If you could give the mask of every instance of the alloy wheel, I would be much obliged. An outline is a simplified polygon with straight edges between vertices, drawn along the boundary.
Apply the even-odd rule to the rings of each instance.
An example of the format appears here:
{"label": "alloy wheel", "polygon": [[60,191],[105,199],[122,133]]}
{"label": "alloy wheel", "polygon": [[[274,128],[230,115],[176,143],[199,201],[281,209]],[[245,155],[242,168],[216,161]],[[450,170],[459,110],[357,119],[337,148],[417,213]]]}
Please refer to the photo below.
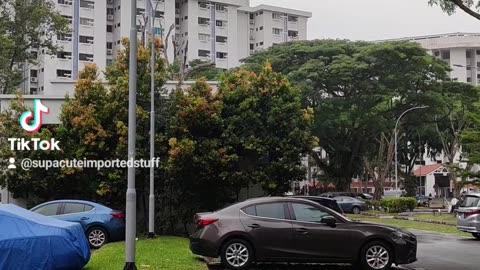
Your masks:
{"label": "alloy wheel", "polygon": [[352,211],[354,215],[355,214],[360,214],[360,209],[357,207],[353,207]]}
{"label": "alloy wheel", "polygon": [[366,253],[366,261],[369,267],[373,269],[383,269],[389,264],[390,256],[389,258],[389,253],[387,249],[381,246],[377,245],[376,245],[369,248]]}
{"label": "alloy wheel", "polygon": [[232,266],[238,268],[238,267],[242,267],[247,263],[249,259],[249,255],[248,248],[244,245],[241,243],[236,242],[238,243],[233,243],[226,248],[225,253],[225,259],[228,264]]}
{"label": "alloy wheel", "polygon": [[105,243],[106,237],[105,233],[101,230],[99,229],[95,229],[90,232],[88,237],[89,239],[89,243],[94,247],[100,247]]}

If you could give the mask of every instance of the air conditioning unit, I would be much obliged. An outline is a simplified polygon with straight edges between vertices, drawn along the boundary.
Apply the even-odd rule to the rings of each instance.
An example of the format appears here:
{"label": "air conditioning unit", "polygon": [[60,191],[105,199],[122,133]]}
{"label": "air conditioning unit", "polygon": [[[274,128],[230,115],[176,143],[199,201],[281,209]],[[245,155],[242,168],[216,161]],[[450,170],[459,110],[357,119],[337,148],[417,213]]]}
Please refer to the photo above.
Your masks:
{"label": "air conditioning unit", "polygon": [[35,83],[39,82],[38,81],[38,78],[36,77],[31,77],[30,80],[30,82]]}
{"label": "air conditioning unit", "polygon": [[109,21],[113,21],[114,19],[114,15],[109,14],[108,16],[107,14],[107,20]]}
{"label": "air conditioning unit", "polygon": [[73,57],[68,55],[64,57],[66,58],[65,59],[71,60],[72,58]]}
{"label": "air conditioning unit", "polygon": [[176,8],[175,11],[176,14],[180,14],[181,13],[179,8]]}
{"label": "air conditioning unit", "polygon": [[114,0],[107,0],[107,4],[113,4],[114,2]]}
{"label": "air conditioning unit", "polygon": [[107,49],[107,55],[113,55],[113,50],[111,49]]}
{"label": "air conditioning unit", "polygon": [[250,20],[250,24],[255,24],[255,20]]}

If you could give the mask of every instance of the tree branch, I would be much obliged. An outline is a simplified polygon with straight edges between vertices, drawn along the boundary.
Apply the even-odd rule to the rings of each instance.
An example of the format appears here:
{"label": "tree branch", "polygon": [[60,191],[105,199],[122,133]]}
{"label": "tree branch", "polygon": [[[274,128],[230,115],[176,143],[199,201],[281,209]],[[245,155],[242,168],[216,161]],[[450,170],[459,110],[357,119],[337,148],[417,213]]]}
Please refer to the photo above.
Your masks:
{"label": "tree branch", "polygon": [[465,12],[478,20],[480,20],[480,13],[478,13],[474,11],[467,6],[463,3],[463,0],[448,0],[450,1]]}

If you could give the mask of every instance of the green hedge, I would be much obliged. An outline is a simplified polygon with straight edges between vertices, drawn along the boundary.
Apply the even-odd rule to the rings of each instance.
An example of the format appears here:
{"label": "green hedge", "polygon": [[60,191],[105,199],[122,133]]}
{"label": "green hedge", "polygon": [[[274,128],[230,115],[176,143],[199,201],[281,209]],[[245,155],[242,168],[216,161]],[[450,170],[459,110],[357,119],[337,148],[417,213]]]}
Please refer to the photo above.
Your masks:
{"label": "green hedge", "polygon": [[380,202],[380,206],[391,213],[398,213],[408,211],[413,211],[417,204],[417,200],[414,198],[389,198],[387,199],[382,199]]}

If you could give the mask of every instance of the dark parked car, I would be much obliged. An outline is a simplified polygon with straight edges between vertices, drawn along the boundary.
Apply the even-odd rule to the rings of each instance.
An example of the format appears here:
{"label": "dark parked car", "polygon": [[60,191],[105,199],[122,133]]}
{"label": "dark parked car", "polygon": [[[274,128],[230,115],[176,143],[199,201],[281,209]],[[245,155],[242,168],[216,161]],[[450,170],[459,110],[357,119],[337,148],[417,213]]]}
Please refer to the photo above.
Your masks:
{"label": "dark parked car", "polygon": [[343,196],[355,198],[360,198],[364,200],[369,200],[373,199],[373,196],[369,194],[364,193],[350,192],[328,192],[320,195],[320,197],[324,197],[333,198],[341,196]]}
{"label": "dark parked car", "polygon": [[334,199],[339,205],[342,208],[343,212],[356,214],[360,214],[361,211],[366,211],[367,207],[365,202],[361,200],[352,197],[342,196],[338,196],[340,197],[335,197]]}
{"label": "dark parked car", "polygon": [[391,227],[367,223],[353,222],[332,210],[312,201],[303,199],[283,197],[279,198],[270,197],[248,200],[228,207],[213,213],[202,213],[195,216],[197,227],[196,232],[190,236],[190,249],[195,254],[208,257],[220,257],[223,265],[231,269],[246,269],[254,262],[286,262],[309,263],[344,263],[357,264],[367,270],[381,270],[390,269],[392,263],[399,264],[407,264],[416,261],[417,242],[415,237],[412,233]]}
{"label": "dark parked car", "polygon": [[313,196],[302,196],[298,195],[300,196],[290,196],[293,198],[297,198],[310,200],[320,204],[321,205],[329,208],[339,213],[343,214],[344,212],[337,202],[336,200],[329,198],[325,197]]}
{"label": "dark parked car", "polygon": [[124,239],[125,233],[125,224],[124,215],[121,211],[117,211],[97,203],[87,201],[75,200],[59,200],[44,203],[31,209],[31,211],[47,216],[50,216],[61,220],[80,223],[84,230],[88,239],[89,243],[92,248],[99,248],[110,241],[119,241]]}

